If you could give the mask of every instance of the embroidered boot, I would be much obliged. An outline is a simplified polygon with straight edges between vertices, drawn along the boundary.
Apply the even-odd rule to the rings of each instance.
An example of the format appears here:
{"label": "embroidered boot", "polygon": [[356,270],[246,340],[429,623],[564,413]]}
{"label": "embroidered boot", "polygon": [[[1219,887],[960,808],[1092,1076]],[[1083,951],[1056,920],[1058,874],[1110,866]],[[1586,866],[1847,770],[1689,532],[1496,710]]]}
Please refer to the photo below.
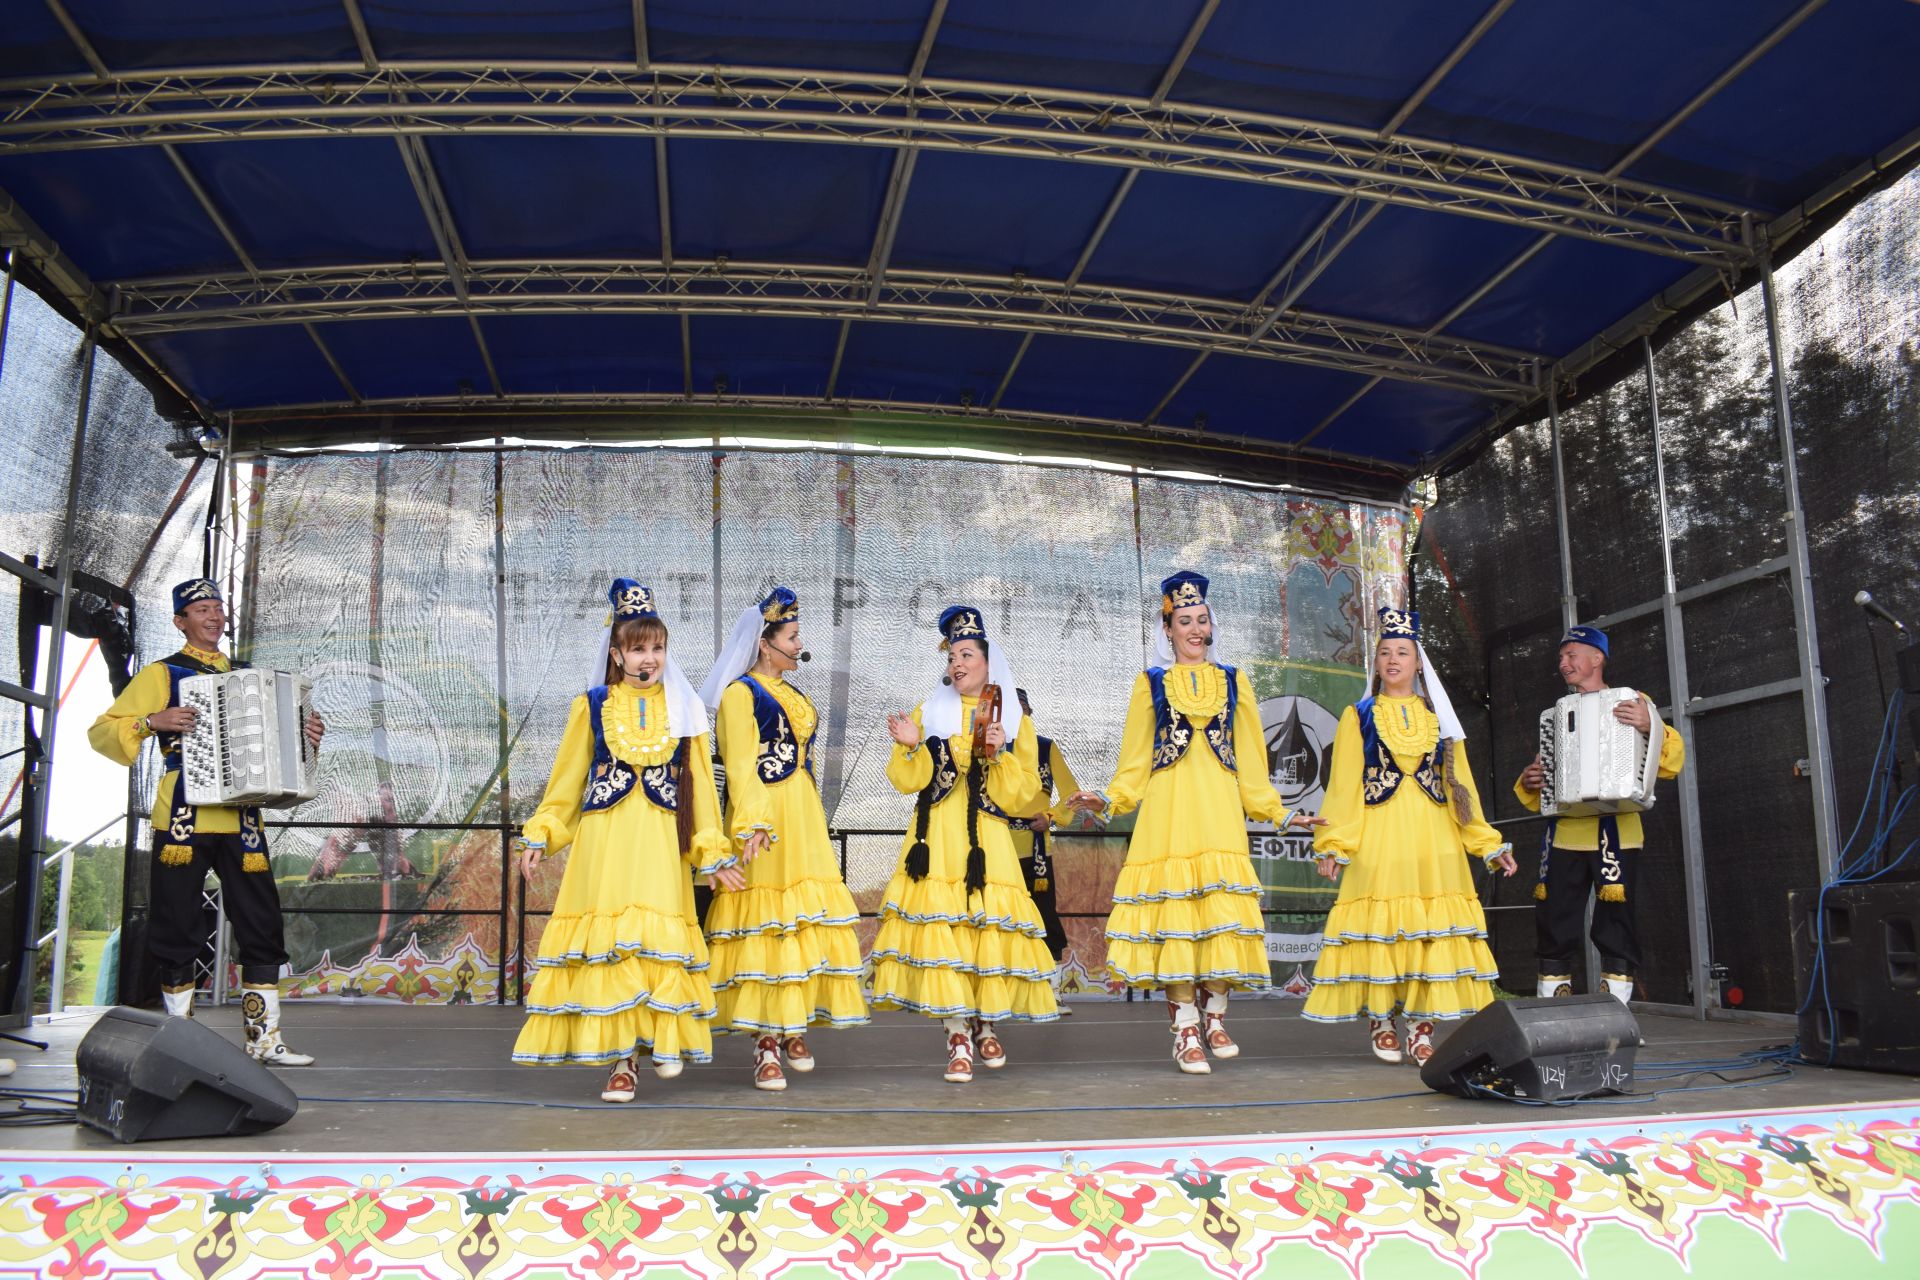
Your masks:
{"label": "embroidered boot", "polygon": [[1210,1074],[1211,1068],[1207,1060],[1204,1040],[1202,1035],[1200,1011],[1194,1002],[1168,999],[1168,1006],[1172,1034],[1174,1038],[1173,1058],[1178,1069],[1185,1074]]}
{"label": "embroidered boot", "polygon": [[973,1077],[973,1043],[965,1020],[957,1018],[943,1019],[943,1026],[946,1033],[946,1045],[947,1059],[944,1075],[945,1081],[953,1083],[969,1083]]}
{"label": "embroidered boot", "polygon": [[614,1064],[600,1096],[604,1103],[627,1103],[633,1101],[636,1095],[637,1077],[639,1066],[637,1058],[630,1054]]}
{"label": "embroidered boot", "polygon": [[1407,1055],[1416,1066],[1423,1066],[1431,1057],[1434,1051],[1433,1037],[1435,1030],[1435,1024],[1428,1019],[1410,1023],[1409,1028]]}
{"label": "embroidered boot", "polygon": [[779,1038],[771,1033],[755,1037],[753,1058],[754,1068],[753,1082],[756,1089],[771,1091],[785,1091],[787,1083],[780,1059]]}
{"label": "embroidered boot", "polygon": [[1370,1042],[1373,1054],[1384,1063],[1397,1064],[1403,1061],[1402,1043],[1394,1018],[1389,1016],[1385,1018],[1369,1017]]}
{"label": "embroidered boot", "polygon": [[815,1060],[803,1035],[786,1036],[783,1046],[787,1061],[787,1068],[794,1072],[801,1073],[811,1072],[814,1068]]}
{"label": "embroidered boot", "polygon": [[1611,973],[1603,973],[1602,980],[1606,993],[1616,998],[1624,1005],[1629,1004],[1634,988],[1634,978],[1630,975]]}
{"label": "embroidered boot", "polygon": [[195,986],[190,982],[183,985],[162,985],[162,993],[165,1012],[170,1016],[192,1018]]}
{"label": "embroidered boot", "polygon": [[999,1069],[1004,1067],[1008,1060],[1003,1044],[998,1038],[994,1023],[971,1017],[968,1021],[968,1027],[979,1064],[988,1069]]}
{"label": "embroidered boot", "polygon": [[282,1041],[279,1030],[279,996],[277,985],[244,984],[242,1006],[248,1053],[257,1061],[274,1066],[301,1066],[313,1064],[314,1056],[294,1052]]}
{"label": "embroidered boot", "polygon": [[1572,995],[1571,975],[1560,976],[1543,974],[1538,978],[1537,994],[1538,998],[1564,998]]}
{"label": "embroidered boot", "polygon": [[1203,1017],[1203,1038],[1215,1058],[1228,1059],[1238,1056],[1240,1049],[1224,1030],[1224,1018],[1229,998],[1228,991],[1203,990],[1201,1006]]}

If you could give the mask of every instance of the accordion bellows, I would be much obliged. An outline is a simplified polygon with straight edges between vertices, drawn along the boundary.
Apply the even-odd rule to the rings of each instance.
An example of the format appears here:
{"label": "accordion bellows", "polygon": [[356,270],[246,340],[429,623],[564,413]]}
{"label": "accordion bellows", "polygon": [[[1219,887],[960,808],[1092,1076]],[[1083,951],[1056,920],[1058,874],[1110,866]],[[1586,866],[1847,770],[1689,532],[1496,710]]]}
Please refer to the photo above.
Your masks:
{"label": "accordion bellows", "polygon": [[198,727],[181,739],[181,774],[188,804],[290,808],[314,798],[317,792],[317,754],[305,737],[302,724],[311,708],[311,682],[297,675],[264,669],[246,668],[218,674],[187,677],[180,682],[180,702],[199,711]]}
{"label": "accordion bellows", "polygon": [[1546,773],[1539,810],[1545,816],[1577,817],[1645,811],[1653,806],[1665,725],[1653,709],[1648,733],[1642,733],[1616,719],[1613,708],[1641,696],[1632,689],[1614,688],[1594,692],[1567,694],[1540,716],[1539,749]]}

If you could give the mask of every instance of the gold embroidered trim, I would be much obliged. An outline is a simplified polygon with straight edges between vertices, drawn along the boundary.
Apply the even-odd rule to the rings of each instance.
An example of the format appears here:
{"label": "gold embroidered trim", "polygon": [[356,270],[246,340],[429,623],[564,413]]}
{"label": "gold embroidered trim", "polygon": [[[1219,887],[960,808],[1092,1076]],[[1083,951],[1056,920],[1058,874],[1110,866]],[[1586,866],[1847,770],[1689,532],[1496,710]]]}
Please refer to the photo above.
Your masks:
{"label": "gold embroidered trim", "polygon": [[1548,897],[1547,886],[1543,883],[1537,883],[1534,888],[1533,897],[1538,901],[1546,901]]}
{"label": "gold embroidered trim", "polygon": [[1377,696],[1372,712],[1377,731],[1391,752],[1399,757],[1423,757],[1432,751],[1438,741],[1439,727],[1437,716],[1418,698],[1392,698]]}
{"label": "gold embroidered trim", "polygon": [[1166,668],[1163,684],[1169,706],[1177,713],[1203,720],[1209,720],[1219,715],[1225,706],[1228,690],[1226,672],[1218,664],[1206,663],[1195,666],[1174,666]]}
{"label": "gold embroidered trim", "polygon": [[[635,767],[654,767],[666,764],[671,759],[678,741],[671,736],[665,696],[657,693],[650,696],[623,684],[611,688],[602,709],[602,726],[608,747],[615,757]],[[644,704],[647,710],[646,725],[642,728],[639,709]]]}
{"label": "gold embroidered trim", "polygon": [[260,852],[248,852],[243,855],[242,870],[247,873],[266,872],[270,869],[266,855]]}
{"label": "gold embroidered trim", "polygon": [[1616,884],[1602,886],[1598,891],[1597,897],[1599,901],[1622,903],[1626,901],[1624,886]]}
{"label": "gold embroidered trim", "polygon": [[192,850],[188,845],[170,844],[163,847],[158,858],[163,865],[176,866],[190,865],[192,861]]}
{"label": "gold embroidered trim", "polygon": [[206,665],[211,666],[223,671],[229,669],[229,659],[223,654],[216,651],[209,651],[201,649],[191,644],[183,644],[181,651]]}

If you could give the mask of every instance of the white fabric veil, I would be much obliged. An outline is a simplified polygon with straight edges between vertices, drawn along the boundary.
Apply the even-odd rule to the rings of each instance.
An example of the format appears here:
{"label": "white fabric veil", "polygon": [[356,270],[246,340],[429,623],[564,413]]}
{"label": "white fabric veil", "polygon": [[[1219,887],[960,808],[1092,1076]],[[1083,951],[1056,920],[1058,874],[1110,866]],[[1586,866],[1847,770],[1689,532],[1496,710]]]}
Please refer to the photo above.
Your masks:
{"label": "white fabric veil", "polygon": [[[1145,664],[1146,668],[1174,666],[1177,660],[1173,652],[1169,635],[1163,620],[1154,622],[1150,661]],[[1220,654],[1220,620],[1214,606],[1209,602],[1207,606],[1209,610],[1213,641],[1207,651],[1207,661],[1224,664],[1225,660]]]}
{"label": "white fabric veil", "polygon": [[[1016,691],[1017,687],[1008,658],[1001,643],[988,638],[989,680],[1001,689],[1001,720],[1009,747],[1016,740],[1024,719]],[[948,738],[961,731],[962,697],[953,685],[937,684],[922,704],[922,726],[925,735]]]}
{"label": "white fabric veil", "polygon": [[[1416,641],[1420,664],[1420,679],[1438,720],[1440,737],[1454,741],[1465,741],[1464,731],[1449,697],[1429,659],[1423,643]],[[1377,664],[1370,661],[1366,697],[1375,697],[1377,680]]]}
{"label": "white fabric veil", "polygon": [[[710,732],[711,722],[700,695],[672,656],[669,641],[669,654],[660,681],[667,703],[669,733],[676,737],[691,737]],[[611,647],[612,621],[604,628],[595,666],[589,680],[589,688],[603,683]]]}
{"label": "white fabric veil", "polygon": [[706,706],[717,711],[721,698],[729,684],[752,669],[758,657],[759,639],[766,625],[759,604],[747,606],[738,617],[700,692],[701,698]]}

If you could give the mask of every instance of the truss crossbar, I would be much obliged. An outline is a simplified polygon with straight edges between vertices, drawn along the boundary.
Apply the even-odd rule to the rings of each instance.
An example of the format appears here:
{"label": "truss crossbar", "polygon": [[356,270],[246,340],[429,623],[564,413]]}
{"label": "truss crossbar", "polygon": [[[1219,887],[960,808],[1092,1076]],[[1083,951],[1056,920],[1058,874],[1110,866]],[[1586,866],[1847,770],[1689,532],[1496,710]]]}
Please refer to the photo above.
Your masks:
{"label": "truss crossbar", "polygon": [[603,67],[339,66],[322,68],[202,69],[96,79],[0,81],[0,155],[254,138],[448,133],[565,133],[816,141],[1035,156],[1250,181],[1481,218],[1716,266],[1754,261],[1738,206],[1619,177],[1404,135],[1380,136],[1355,127],[1197,105],[1110,98],[1077,91],[817,72],[656,66],[646,71]]}
{"label": "truss crossbar", "polygon": [[1296,309],[1274,317],[1239,301],[1139,291],[1079,282],[999,278],[894,269],[877,288],[865,268],[679,261],[608,263],[468,262],[462,283],[437,265],[396,264],[121,283],[115,325],[129,335],[247,326],[432,316],[503,316],[595,312],[773,315],[943,323],[1075,336],[1140,340],[1195,350],[1308,364],[1516,399],[1536,394],[1532,353]]}

